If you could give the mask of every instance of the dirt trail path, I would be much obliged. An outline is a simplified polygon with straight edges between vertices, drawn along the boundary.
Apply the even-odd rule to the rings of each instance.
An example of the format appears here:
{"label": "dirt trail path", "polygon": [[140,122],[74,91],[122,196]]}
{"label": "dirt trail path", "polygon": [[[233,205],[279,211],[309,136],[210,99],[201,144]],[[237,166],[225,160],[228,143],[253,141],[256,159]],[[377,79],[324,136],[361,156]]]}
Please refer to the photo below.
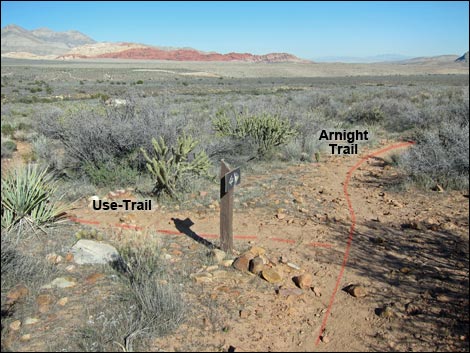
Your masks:
{"label": "dirt trail path", "polygon": [[[204,326],[205,319],[198,313],[172,336],[155,342],[155,347],[171,350],[183,349],[190,350],[234,347],[239,350],[297,351],[454,350],[468,349],[468,282],[468,200],[460,192],[394,192],[392,186],[400,175],[383,161],[384,154],[367,159],[351,175],[347,186],[355,216],[355,225],[352,244],[350,240],[351,220],[349,206],[344,194],[344,184],[349,171],[362,157],[329,156],[321,164],[303,164],[283,170],[245,178],[239,190],[263,187],[262,198],[269,206],[257,207],[256,202],[235,212],[234,223],[235,245],[238,250],[254,245],[263,247],[272,259],[282,256],[301,267],[300,272],[314,273],[314,287],[321,289],[321,296],[315,296],[313,292],[284,297],[275,293],[273,287],[259,285],[256,278],[234,279],[230,287],[239,294],[234,296],[230,291],[222,296],[218,290],[223,280],[203,288],[204,295],[220,298],[217,309],[220,322],[229,322],[231,330],[222,330],[212,323],[212,331]],[[159,209],[130,215],[117,212],[98,213],[86,207],[75,211],[77,218],[98,221],[97,227],[122,225],[143,227],[142,232],[159,230],[170,237],[176,231],[173,219],[192,220],[191,231],[211,241],[218,235],[218,211],[209,209],[193,211],[170,211]],[[367,297],[355,298],[341,289],[350,284],[360,284],[367,290]],[[294,288],[291,277],[299,272],[284,269],[283,288]],[[323,329],[328,342],[318,342],[318,336]],[[239,317],[240,308],[245,308],[251,315]],[[185,236],[179,236],[181,242],[194,241]],[[344,267],[345,251],[349,252]],[[365,150],[362,156],[372,152]]]}

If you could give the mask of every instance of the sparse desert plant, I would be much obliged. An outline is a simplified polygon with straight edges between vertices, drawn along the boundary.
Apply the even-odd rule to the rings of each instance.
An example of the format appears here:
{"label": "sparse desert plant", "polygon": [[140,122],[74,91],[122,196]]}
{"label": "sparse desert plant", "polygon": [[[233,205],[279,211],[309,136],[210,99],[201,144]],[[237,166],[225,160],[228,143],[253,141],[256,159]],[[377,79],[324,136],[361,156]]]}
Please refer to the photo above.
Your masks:
{"label": "sparse desert plant", "polygon": [[221,136],[228,136],[243,140],[246,139],[251,139],[256,143],[258,155],[263,157],[272,152],[275,147],[285,144],[291,140],[297,133],[296,129],[292,127],[290,122],[277,116],[269,114],[264,114],[252,116],[243,115],[237,116],[234,124],[226,114],[219,114],[213,121],[214,130]]}
{"label": "sparse desert plant", "polygon": [[86,326],[77,330],[75,337],[80,348],[87,351],[112,351],[121,350],[130,352],[138,349],[147,338],[162,336],[178,327],[185,319],[186,305],[181,296],[180,291],[172,282],[167,267],[163,261],[159,249],[154,246],[141,246],[137,249],[130,246],[118,248],[122,261],[116,269],[120,275],[121,290],[119,294],[111,296],[103,309],[92,322],[88,322]]}
{"label": "sparse desert plant", "polygon": [[454,121],[448,121],[444,122],[437,128],[422,131],[416,135],[416,145],[411,147],[400,159],[399,163],[413,180],[426,188],[435,186],[436,182],[445,188],[467,189],[469,180],[469,124],[467,115],[466,120],[462,122]]}
{"label": "sparse desert plant", "polygon": [[17,146],[15,142],[10,140],[6,140],[6,139],[1,142],[1,158],[9,158],[12,156],[13,152],[17,150]]}
{"label": "sparse desert plant", "polygon": [[158,140],[153,137],[152,141],[155,157],[150,158],[145,148],[140,148],[147,162],[147,167],[151,174],[156,178],[153,193],[159,196],[165,193],[174,198],[178,198],[180,183],[186,175],[209,176],[210,161],[206,153],[202,149],[199,153],[191,155],[199,142],[189,136],[183,135],[179,136],[176,142],[176,146],[168,147],[161,136]]}
{"label": "sparse desert plant", "polygon": [[19,236],[27,225],[34,230],[61,221],[64,215],[65,207],[60,205],[53,201],[53,195],[57,187],[52,174],[48,173],[46,169],[42,169],[37,165],[28,164],[27,166],[17,168],[2,176],[1,199],[1,227],[7,231],[16,231]]}
{"label": "sparse desert plant", "polygon": [[[47,262],[44,257],[37,256],[19,251],[17,243],[12,240],[8,233],[2,232],[1,241],[1,280],[2,292],[6,292],[11,288],[19,283],[23,283],[30,289],[37,289],[41,286],[57,271],[55,267]],[[2,294],[2,311],[4,307],[4,297]],[[4,318],[2,314],[2,324]]]}

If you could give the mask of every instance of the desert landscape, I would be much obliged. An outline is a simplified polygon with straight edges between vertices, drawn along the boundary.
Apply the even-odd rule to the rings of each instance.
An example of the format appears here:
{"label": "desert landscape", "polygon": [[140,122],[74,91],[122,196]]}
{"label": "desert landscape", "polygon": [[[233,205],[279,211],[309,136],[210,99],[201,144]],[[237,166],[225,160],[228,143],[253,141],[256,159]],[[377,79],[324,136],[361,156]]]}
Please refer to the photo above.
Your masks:
{"label": "desert landscape", "polygon": [[[2,27],[1,92],[2,234],[2,351],[229,351],[469,351],[469,136],[469,74],[468,53],[427,57],[370,63],[318,62],[282,52],[261,54],[208,52],[190,48],[166,47],[126,42],[99,42],[78,31],[59,32],[44,28],[29,30],[16,25]],[[222,251],[220,214],[225,210],[221,159],[232,169],[240,167],[241,178],[233,188],[233,250]],[[339,154],[330,144],[351,145],[351,153]],[[341,133],[355,132],[356,140],[343,141]]]}

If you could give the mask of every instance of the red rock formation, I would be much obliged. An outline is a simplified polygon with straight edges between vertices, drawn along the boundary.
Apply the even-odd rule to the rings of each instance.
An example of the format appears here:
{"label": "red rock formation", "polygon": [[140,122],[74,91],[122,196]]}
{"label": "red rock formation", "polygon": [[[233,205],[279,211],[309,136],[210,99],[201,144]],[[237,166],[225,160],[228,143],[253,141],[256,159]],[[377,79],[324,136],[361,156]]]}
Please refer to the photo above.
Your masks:
{"label": "red rock formation", "polygon": [[102,58],[125,59],[156,60],[185,61],[232,61],[255,62],[302,62],[304,61],[292,55],[285,53],[274,53],[263,55],[255,55],[247,53],[230,53],[226,54],[212,53],[203,53],[193,49],[184,49],[166,50],[150,47],[146,47],[142,48],[132,48],[127,50],[116,52],[111,52],[93,56],[88,56],[73,54],[65,54],[60,58]]}

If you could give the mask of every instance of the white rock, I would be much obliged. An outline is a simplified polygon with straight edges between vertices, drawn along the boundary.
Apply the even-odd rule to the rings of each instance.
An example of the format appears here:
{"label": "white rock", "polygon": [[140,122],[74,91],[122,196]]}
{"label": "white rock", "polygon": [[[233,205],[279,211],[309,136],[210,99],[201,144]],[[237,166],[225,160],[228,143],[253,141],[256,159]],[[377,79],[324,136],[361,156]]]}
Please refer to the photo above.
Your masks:
{"label": "white rock", "polygon": [[71,248],[71,252],[74,256],[74,262],[78,264],[104,264],[110,262],[119,260],[120,256],[117,250],[112,246],[108,244],[86,239],[81,239]]}

